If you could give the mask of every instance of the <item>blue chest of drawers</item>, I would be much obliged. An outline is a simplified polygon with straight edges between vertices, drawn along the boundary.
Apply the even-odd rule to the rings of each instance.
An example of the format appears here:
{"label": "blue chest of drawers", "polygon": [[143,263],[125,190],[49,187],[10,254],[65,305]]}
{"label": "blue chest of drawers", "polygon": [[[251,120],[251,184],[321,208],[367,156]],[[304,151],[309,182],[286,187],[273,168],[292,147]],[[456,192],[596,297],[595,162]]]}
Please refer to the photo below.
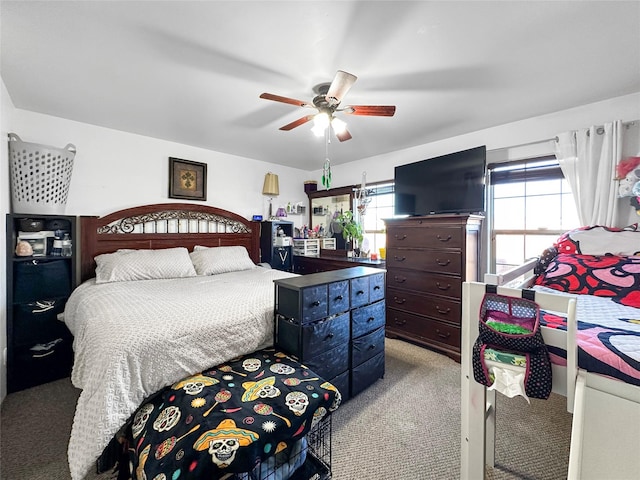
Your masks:
{"label": "blue chest of drawers", "polygon": [[385,271],[377,268],[363,267],[353,267],[345,269],[323,272],[275,281],[275,339],[276,347],[285,351],[335,385],[340,391],[344,400],[353,397],[384,375],[385,299]]}

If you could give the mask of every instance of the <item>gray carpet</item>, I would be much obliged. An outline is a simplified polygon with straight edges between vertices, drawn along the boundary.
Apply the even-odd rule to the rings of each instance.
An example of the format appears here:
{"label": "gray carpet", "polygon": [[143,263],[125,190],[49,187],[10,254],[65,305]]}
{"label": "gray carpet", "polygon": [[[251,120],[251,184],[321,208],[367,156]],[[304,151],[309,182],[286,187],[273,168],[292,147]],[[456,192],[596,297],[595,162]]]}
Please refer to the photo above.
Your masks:
{"label": "gray carpet", "polygon": [[[333,416],[333,479],[340,480],[389,479],[418,480],[459,478],[460,446],[460,365],[447,357],[402,341],[386,339],[386,376],[368,389],[339,408]],[[66,449],[78,392],[67,378],[7,396],[3,403],[0,424],[1,450],[0,459],[1,479],[6,480],[66,480],[70,479],[66,458]],[[497,467],[487,470],[487,480],[534,479],[560,480],[566,478],[572,416],[565,411],[565,398],[553,395],[548,401],[533,399],[530,406],[523,398],[507,399],[498,395],[498,434],[496,450]],[[90,475],[87,480],[103,479],[108,476]]]}

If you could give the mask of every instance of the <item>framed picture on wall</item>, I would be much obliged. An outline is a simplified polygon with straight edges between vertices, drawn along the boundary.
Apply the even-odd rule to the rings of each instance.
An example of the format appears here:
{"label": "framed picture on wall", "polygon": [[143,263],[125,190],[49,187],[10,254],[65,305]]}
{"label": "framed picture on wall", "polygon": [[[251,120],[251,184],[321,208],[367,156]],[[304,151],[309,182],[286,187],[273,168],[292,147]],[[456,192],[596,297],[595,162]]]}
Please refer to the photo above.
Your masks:
{"label": "framed picture on wall", "polygon": [[200,200],[205,201],[207,194],[207,164],[171,157],[169,157],[169,198],[195,200]]}

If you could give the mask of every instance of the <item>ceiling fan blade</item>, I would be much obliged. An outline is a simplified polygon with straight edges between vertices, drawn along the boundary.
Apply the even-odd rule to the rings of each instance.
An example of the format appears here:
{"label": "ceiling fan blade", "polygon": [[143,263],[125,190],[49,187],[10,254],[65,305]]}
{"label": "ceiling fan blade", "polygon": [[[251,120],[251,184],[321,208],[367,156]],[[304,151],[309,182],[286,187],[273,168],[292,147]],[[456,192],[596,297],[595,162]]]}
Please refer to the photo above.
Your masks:
{"label": "ceiling fan blade", "polygon": [[389,117],[394,115],[396,107],[394,106],[385,106],[363,105],[351,105],[340,110],[341,111],[347,114],[355,115],[368,116],[387,116]]}
{"label": "ceiling fan blade", "polygon": [[338,133],[336,131],[336,136],[340,142],[343,142],[348,140],[352,138],[352,137],[349,131],[345,128],[342,132]]}
{"label": "ceiling fan blade", "polygon": [[338,70],[326,94],[326,100],[333,105],[338,105],[357,79],[356,76],[346,72]]}
{"label": "ceiling fan blade", "polygon": [[306,123],[314,118],[314,115],[309,115],[302,117],[282,127],[280,127],[280,130],[288,131],[290,130]]}
{"label": "ceiling fan blade", "polygon": [[262,93],[259,98],[280,102],[302,107],[310,107],[314,106],[302,101],[287,97],[280,96],[268,93]]}

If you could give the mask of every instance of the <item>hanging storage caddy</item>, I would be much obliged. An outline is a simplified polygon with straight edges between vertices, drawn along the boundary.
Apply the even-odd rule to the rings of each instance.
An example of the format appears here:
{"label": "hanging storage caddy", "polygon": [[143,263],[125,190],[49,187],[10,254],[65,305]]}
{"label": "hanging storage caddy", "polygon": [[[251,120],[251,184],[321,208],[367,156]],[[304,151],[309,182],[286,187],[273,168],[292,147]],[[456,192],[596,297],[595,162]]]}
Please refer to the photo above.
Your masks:
{"label": "hanging storage caddy", "polygon": [[12,200],[12,212],[22,214],[64,214],[66,205],[76,149],[75,145],[69,144],[63,148],[58,148],[32,143],[23,142],[18,135],[9,132],[9,154]]}
{"label": "hanging storage caddy", "polygon": [[[527,397],[546,399],[550,396],[552,385],[551,363],[547,347],[544,342],[539,323],[539,306],[534,300],[534,291],[523,290],[523,296],[527,295],[531,298],[516,298],[502,295],[489,291],[484,296],[480,311],[479,324],[479,335],[473,347],[472,363],[475,381],[491,387],[499,374],[510,381],[518,376],[509,373],[519,369],[524,371],[524,392],[517,393]],[[505,395],[512,396],[517,390],[517,386],[513,389],[511,385],[503,386],[506,390]]]}

